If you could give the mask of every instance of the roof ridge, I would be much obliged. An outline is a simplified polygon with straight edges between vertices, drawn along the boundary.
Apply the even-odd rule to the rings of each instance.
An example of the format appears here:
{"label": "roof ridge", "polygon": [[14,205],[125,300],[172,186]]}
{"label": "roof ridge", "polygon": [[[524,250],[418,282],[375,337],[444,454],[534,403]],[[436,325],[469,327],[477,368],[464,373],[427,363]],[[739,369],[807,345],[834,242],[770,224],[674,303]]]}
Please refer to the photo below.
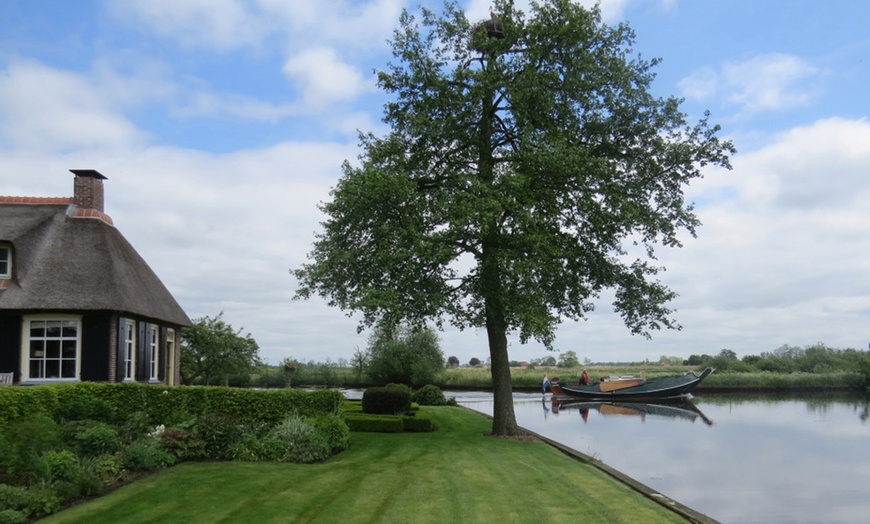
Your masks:
{"label": "roof ridge", "polygon": [[27,204],[70,204],[74,203],[74,197],[43,197],[21,196],[6,196],[0,195],[0,203]]}

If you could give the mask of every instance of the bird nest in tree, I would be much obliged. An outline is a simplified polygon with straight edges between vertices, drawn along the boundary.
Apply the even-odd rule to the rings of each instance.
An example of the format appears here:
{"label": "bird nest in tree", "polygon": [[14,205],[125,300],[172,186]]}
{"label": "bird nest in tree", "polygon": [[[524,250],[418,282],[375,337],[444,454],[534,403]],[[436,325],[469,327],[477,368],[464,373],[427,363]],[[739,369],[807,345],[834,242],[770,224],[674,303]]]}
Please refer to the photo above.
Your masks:
{"label": "bird nest in tree", "polygon": [[511,44],[506,40],[505,25],[499,16],[492,14],[490,19],[481,21],[474,26],[471,41],[471,48],[481,52],[498,52],[510,47]]}

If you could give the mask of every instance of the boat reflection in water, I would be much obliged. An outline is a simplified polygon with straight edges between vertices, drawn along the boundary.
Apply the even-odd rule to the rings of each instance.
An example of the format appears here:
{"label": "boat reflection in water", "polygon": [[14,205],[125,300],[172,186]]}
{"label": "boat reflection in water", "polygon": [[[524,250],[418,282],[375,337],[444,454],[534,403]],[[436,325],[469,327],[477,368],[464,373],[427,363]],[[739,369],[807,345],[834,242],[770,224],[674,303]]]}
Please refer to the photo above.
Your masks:
{"label": "boat reflection in water", "polygon": [[[626,402],[588,401],[551,397],[551,410],[554,415],[566,410],[578,410],[585,424],[588,420],[589,411],[596,411],[605,416],[639,416],[644,423],[647,416],[688,419],[693,422],[699,419],[708,426],[714,425],[713,421],[708,418],[688,399],[678,399],[669,401],[651,402]],[[544,410],[548,410],[544,399]]]}

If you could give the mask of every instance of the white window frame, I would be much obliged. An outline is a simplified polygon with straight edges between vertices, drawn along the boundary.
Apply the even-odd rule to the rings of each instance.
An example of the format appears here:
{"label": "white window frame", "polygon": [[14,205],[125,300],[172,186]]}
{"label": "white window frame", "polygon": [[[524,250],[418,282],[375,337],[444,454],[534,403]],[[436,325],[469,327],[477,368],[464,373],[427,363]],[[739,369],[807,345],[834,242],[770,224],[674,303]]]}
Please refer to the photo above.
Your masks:
{"label": "white window frame", "polygon": [[137,332],[137,322],[131,319],[123,318],[122,327],[123,332],[121,353],[119,356],[121,360],[123,372],[123,376],[119,378],[124,382],[134,382],[136,370]]}
{"label": "white window frame", "polygon": [[0,244],[0,279],[10,279],[12,274],[12,249],[7,245]]}
{"label": "white window frame", "polygon": [[160,342],[160,329],[158,325],[154,324],[149,324],[148,329],[148,342],[149,376],[149,383],[159,383],[159,366],[160,362],[159,358]]}
{"label": "white window frame", "polygon": [[[24,316],[22,321],[21,384],[33,384],[57,382],[78,382],[81,371],[81,344],[82,328],[81,315],[56,315],[42,314]],[[48,329],[60,322],[60,331],[55,335],[49,334]],[[40,324],[45,331],[42,336],[34,336],[34,328],[39,329]],[[64,373],[64,364],[68,364],[73,361],[73,371]],[[49,372],[56,362],[58,374],[55,376]],[[34,377],[31,373],[34,364],[37,364],[38,370]],[[71,336],[63,332],[73,328],[76,332]],[[70,356],[70,352],[74,352],[74,356]],[[49,347],[56,346],[56,350]],[[42,348],[38,347],[41,342]]]}
{"label": "white window frame", "polygon": [[165,379],[166,385],[175,385],[175,370],[176,332],[174,328],[167,328],[166,333],[166,338],[164,342],[166,350],[165,354],[168,363],[167,370],[168,370]]}

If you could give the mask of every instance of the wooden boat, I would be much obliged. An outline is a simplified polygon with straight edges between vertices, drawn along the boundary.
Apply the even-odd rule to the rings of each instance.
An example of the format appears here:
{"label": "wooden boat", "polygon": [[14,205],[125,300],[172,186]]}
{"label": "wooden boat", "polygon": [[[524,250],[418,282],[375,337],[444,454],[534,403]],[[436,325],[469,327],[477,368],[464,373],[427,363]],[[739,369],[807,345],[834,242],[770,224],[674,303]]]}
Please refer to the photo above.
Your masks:
{"label": "wooden boat", "polygon": [[549,383],[550,390],[555,397],[567,399],[571,398],[588,399],[600,399],[612,401],[627,400],[656,400],[677,398],[686,396],[705,378],[715,370],[708,367],[699,375],[694,372],[688,372],[682,375],[657,378],[647,380],[644,375],[640,377],[628,376],[602,378],[598,383],[586,385],[574,385],[560,384],[557,378],[552,379]]}

